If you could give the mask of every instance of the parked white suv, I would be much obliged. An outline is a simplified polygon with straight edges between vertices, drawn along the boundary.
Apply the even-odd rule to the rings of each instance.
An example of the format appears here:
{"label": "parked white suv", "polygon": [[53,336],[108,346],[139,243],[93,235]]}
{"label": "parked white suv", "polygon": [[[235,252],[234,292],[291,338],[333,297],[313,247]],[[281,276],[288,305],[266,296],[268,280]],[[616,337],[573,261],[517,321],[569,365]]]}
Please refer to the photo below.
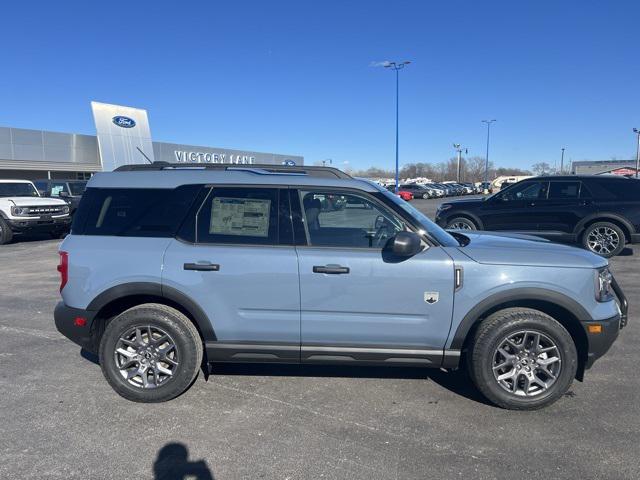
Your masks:
{"label": "parked white suv", "polygon": [[64,200],[58,199],[41,197],[33,183],[27,180],[12,180],[0,179],[0,245],[9,243],[16,234],[43,232],[48,233],[55,238],[61,237],[67,233],[70,227],[71,219],[68,205]]}

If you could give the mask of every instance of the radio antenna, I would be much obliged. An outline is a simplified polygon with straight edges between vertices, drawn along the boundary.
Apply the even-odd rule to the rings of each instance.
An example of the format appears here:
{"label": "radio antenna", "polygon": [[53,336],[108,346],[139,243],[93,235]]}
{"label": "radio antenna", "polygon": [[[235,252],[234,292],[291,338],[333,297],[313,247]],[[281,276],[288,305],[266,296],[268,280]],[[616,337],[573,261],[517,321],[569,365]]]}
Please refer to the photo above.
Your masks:
{"label": "radio antenna", "polygon": [[151,164],[153,164],[153,163],[149,158],[140,148],[141,147],[136,146],[136,148],[145,159]]}

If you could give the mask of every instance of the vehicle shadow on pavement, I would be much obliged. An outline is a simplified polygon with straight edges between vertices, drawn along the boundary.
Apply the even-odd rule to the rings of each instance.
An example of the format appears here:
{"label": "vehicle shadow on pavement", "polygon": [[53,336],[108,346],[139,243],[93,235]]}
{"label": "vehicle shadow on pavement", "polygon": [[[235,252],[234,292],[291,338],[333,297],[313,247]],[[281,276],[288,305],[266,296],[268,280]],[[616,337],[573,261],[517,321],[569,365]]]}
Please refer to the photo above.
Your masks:
{"label": "vehicle shadow on pavement", "polygon": [[159,450],[158,455],[153,465],[154,480],[180,480],[188,478],[198,480],[214,480],[214,477],[205,460],[191,461],[188,460],[189,453],[187,448],[183,443],[167,443]]}
{"label": "vehicle shadow on pavement", "polygon": [[401,379],[419,379],[430,380],[445,389],[455,394],[485,405],[493,405],[484,398],[474,386],[465,369],[447,372],[435,369],[395,367],[353,366],[299,365],[275,364],[233,364],[214,364],[210,367],[208,377],[221,375],[274,376],[319,377],[350,378]]}

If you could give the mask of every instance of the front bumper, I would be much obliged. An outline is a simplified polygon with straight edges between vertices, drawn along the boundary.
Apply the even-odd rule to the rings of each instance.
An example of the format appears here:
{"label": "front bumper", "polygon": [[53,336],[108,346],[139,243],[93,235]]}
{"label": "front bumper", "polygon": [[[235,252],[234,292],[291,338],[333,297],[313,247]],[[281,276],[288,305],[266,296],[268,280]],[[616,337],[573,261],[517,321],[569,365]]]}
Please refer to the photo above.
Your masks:
{"label": "front bumper", "polygon": [[[620,311],[620,314],[605,320],[582,322],[588,341],[588,348],[587,359],[585,367],[590,368],[594,363],[598,359],[606,353],[617,338],[620,330],[627,325],[628,317],[628,301],[617,281],[613,278],[612,283],[612,287],[617,298]],[[599,333],[589,333],[589,325],[600,325],[603,330]]]}
{"label": "front bumper", "polygon": [[71,217],[69,216],[64,217],[45,219],[39,218],[41,219],[8,219],[7,221],[13,233],[45,232],[62,231],[69,228],[71,224]]}
{"label": "front bumper", "polygon": [[[55,324],[58,331],[73,342],[90,351],[96,354],[96,346],[94,345],[92,333],[92,325],[96,312],[73,308],[65,305],[61,300],[55,307],[54,316]],[[84,318],[84,322],[78,320]]]}

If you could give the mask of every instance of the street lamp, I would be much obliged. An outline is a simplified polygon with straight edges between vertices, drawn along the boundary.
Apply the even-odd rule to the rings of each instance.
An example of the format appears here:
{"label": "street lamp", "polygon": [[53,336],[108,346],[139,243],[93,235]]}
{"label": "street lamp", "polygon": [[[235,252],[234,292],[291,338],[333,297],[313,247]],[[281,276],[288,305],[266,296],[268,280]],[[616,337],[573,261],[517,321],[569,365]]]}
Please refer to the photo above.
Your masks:
{"label": "street lamp", "polygon": [[640,130],[636,128],[633,128],[633,132],[636,133],[637,137],[637,144],[636,165],[636,172],[635,176],[637,180],[638,177],[638,172],[640,168]]}
{"label": "street lamp", "polygon": [[395,192],[397,195],[399,188],[399,115],[399,71],[412,62],[408,61],[401,62],[385,62],[383,67],[395,70],[396,74],[396,134],[395,157]]}
{"label": "street lamp", "polygon": [[484,185],[485,183],[484,193],[488,193],[487,182],[488,184],[488,177],[489,155],[490,130],[491,124],[497,120],[495,118],[490,120],[482,120],[482,123],[486,123],[487,127],[487,132],[486,153],[485,166]]}
{"label": "street lamp", "polygon": [[563,173],[563,166],[565,147],[561,148],[561,157],[560,172],[561,176]]}
{"label": "street lamp", "polygon": [[461,145],[459,144],[455,144],[454,142],[453,146],[457,153],[457,183],[460,183],[461,179],[461,156],[463,149],[465,153],[465,154],[469,151],[465,148],[461,147]]}

